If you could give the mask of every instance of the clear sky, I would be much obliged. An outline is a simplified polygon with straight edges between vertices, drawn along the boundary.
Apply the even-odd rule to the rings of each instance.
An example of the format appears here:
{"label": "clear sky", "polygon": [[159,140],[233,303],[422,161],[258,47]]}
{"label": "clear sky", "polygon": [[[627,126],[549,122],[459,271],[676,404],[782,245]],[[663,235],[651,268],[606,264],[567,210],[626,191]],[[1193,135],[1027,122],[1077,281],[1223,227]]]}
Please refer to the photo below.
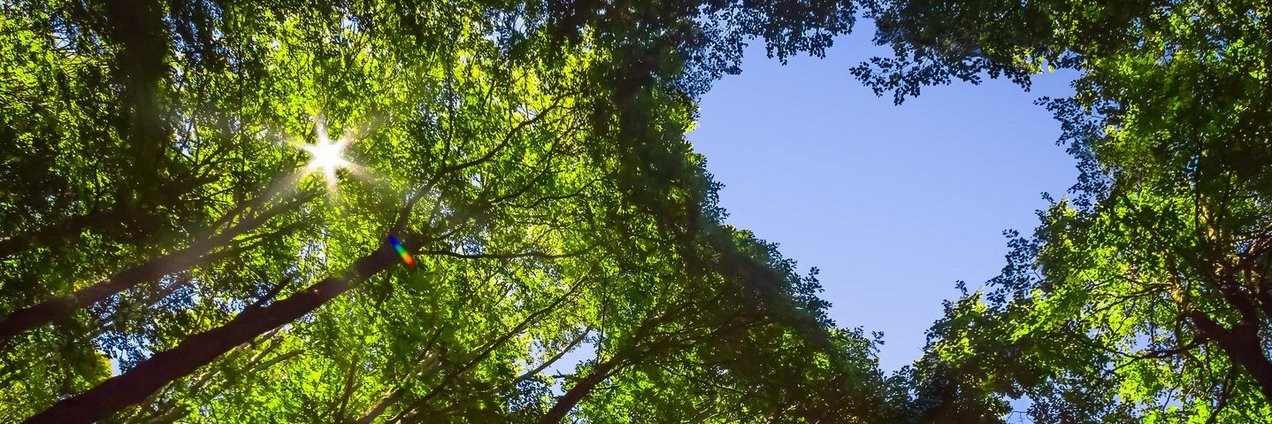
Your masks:
{"label": "clear sky", "polygon": [[766,240],[779,243],[784,256],[798,260],[801,268],[820,267],[825,299],[833,303],[830,315],[842,326],[885,332],[885,343],[880,353],[883,370],[893,371],[920,357],[927,327],[942,314],[942,300],[956,297],[955,281],[964,279],[973,290],[998,272],[1005,263],[1006,243],[1002,231],[1015,228],[1028,235],[1037,222],[1035,211],[1046,206],[1039,194],[1049,192],[1059,199],[1076,180],[1075,161],[1055,144],[1060,126],[1043,107],[1032,104],[1039,96],[1066,96],[1070,77],[1060,74],[1040,76],[1029,93],[1004,80],[926,88],[921,96],[895,107],[890,96],[878,98],[850,75],[849,69],[872,55],[887,53],[869,44],[872,29],[863,24],[853,36],[838,40],[825,59],[795,58],[786,66],[766,57],[759,43],[748,49],[741,75],[724,77],[702,100],[700,122],[689,138],[708,159],[708,168],[723,185],[721,204],[730,212],[729,223],[753,231]]}

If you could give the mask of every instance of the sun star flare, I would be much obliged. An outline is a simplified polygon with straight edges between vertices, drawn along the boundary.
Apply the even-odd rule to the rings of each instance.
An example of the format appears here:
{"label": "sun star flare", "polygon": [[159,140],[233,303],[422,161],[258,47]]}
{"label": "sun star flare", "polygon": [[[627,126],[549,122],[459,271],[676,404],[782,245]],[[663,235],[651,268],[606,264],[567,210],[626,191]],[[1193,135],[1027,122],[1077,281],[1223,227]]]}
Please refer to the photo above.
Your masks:
{"label": "sun star flare", "polygon": [[345,158],[345,151],[353,139],[352,134],[347,133],[338,140],[331,140],[327,134],[325,126],[320,123],[317,132],[317,141],[312,144],[301,145],[300,149],[304,150],[309,156],[309,161],[303,172],[307,174],[317,172],[321,172],[326,181],[329,190],[334,191],[339,179],[337,173],[339,169],[348,169],[356,173],[360,168]]}

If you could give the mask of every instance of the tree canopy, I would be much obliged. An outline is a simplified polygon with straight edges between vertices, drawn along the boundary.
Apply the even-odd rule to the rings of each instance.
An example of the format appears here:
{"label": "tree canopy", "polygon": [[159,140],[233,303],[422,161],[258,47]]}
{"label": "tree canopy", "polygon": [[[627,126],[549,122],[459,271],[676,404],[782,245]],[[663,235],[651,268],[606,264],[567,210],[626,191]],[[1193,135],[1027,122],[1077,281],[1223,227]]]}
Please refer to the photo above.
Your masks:
{"label": "tree canopy", "polygon": [[876,41],[893,46],[895,57],[878,58],[853,70],[879,93],[892,92],[899,103],[925,85],[977,80],[983,75],[1009,77],[1028,88],[1030,76],[1044,69],[1067,68],[1079,71],[1072,98],[1040,100],[1062,123],[1062,142],[1079,161],[1081,176],[1071,198],[1052,202],[1032,237],[1012,233],[1007,267],[984,288],[947,305],[945,317],[932,328],[927,354],[910,372],[910,398],[928,417],[955,416],[993,422],[1006,411],[1006,397],[1031,399],[1030,415],[1037,422],[1262,422],[1272,415],[1272,338],[1268,338],[1272,320],[1272,232],[1269,96],[1272,43],[1267,4],[1241,1],[1121,2],[972,2],[939,0],[879,2],[868,8],[879,24]]}
{"label": "tree canopy", "polygon": [[[137,0],[82,2],[0,1],[0,296],[0,417],[6,422],[645,422],[1000,423],[1020,398],[1035,422],[1260,422],[1272,415],[1272,118],[1270,6],[1259,2],[874,0],[689,1],[307,1]],[[778,61],[801,53],[820,56],[861,17],[876,23],[875,42],[894,51],[844,73],[901,103],[929,85],[1005,77],[1027,89],[1033,75],[1060,68],[1078,71],[1073,97],[1038,101],[1054,113],[1082,173],[1068,197],[1052,201],[1032,235],[1010,234],[1003,274],[946,304],[920,361],[890,376],[878,369],[876,337],[829,320],[816,269],[806,271],[752,232],[725,224],[716,183],[684,135],[696,124],[698,100],[720,76],[738,73],[744,45],[759,40]]]}
{"label": "tree canopy", "polygon": [[[563,419],[638,421],[694,416],[701,421],[806,420],[865,421],[875,413],[872,388],[881,381],[870,337],[828,321],[815,275],[802,276],[772,245],[722,223],[713,182],[683,137],[695,116],[695,98],[712,78],[735,70],[743,40],[762,35],[779,56],[822,49],[852,22],[848,4],[651,3],[303,2],[134,1],[91,4],[72,2],[6,2],[3,6],[3,174],[15,183],[4,190],[0,339],[3,358],[0,415],[30,422],[107,421],[296,422],[557,422]],[[388,238],[399,240],[413,267],[404,265]],[[583,357],[579,368],[557,362],[567,354]]]}

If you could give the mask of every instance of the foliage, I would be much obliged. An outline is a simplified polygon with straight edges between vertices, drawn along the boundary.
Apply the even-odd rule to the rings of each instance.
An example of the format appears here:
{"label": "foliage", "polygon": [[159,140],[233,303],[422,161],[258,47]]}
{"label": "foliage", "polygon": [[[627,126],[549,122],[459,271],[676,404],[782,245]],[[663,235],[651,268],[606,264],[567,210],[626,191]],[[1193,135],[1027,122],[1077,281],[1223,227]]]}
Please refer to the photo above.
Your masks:
{"label": "foliage", "polygon": [[[1259,2],[870,0],[755,1],[373,1],[241,3],[212,0],[0,2],[0,40],[0,258],[0,417],[40,422],[562,422],[1000,422],[1022,398],[1036,422],[1252,422],[1272,415],[1272,279],[1272,167],[1269,8]],[[1073,97],[1039,101],[1055,113],[1081,172],[1070,198],[1052,202],[1031,237],[1010,233],[1006,268],[984,287],[947,303],[920,361],[887,378],[876,367],[876,340],[828,320],[815,269],[802,277],[795,263],[752,233],[726,225],[705,160],[684,138],[696,120],[697,100],[718,77],[738,72],[743,45],[759,38],[773,58],[822,54],[862,13],[877,24],[876,42],[894,49],[850,71],[874,90],[901,103],[927,85],[1005,77],[1027,88],[1036,73],[1064,68],[1078,70]],[[330,177],[314,170],[303,145],[341,139],[350,165]],[[418,266],[400,266],[389,236],[402,240]]]}
{"label": "foliage", "polygon": [[893,92],[898,103],[925,85],[1005,75],[1027,87],[1030,76],[1048,68],[1070,68],[1080,71],[1072,98],[1040,101],[1056,113],[1064,132],[1061,140],[1080,161],[1081,177],[1071,200],[1058,201],[1040,215],[1042,223],[1030,239],[1013,235],[1007,268],[985,288],[947,306],[946,316],[931,330],[927,355],[910,371],[917,380],[899,397],[934,411],[967,411],[988,420],[1005,412],[1004,397],[1031,399],[1031,415],[1038,422],[1257,422],[1272,414],[1272,364],[1269,360],[1272,305],[1268,267],[1272,263],[1270,189],[1269,58],[1272,53],[1267,4],[1256,2],[1100,2],[982,2],[916,0],[872,3],[870,15],[880,20],[877,41],[894,46],[897,55],[864,64],[853,72],[881,93]]}
{"label": "foliage", "polygon": [[[14,419],[131,422],[555,422],[566,416],[591,421],[666,421],[700,415],[702,421],[874,421],[872,387],[881,383],[871,339],[828,321],[815,277],[798,277],[795,264],[749,233],[723,226],[712,180],[684,138],[696,114],[694,98],[723,73],[736,73],[742,45],[750,36],[763,36],[776,56],[823,52],[833,35],[849,30],[854,10],[848,2],[651,2],[236,2],[175,0],[103,2],[5,2],[0,20],[0,175],[12,183],[0,192],[0,329],[0,416]],[[307,167],[303,144],[347,138],[350,166],[330,181]],[[401,268],[384,238],[401,237],[419,264]],[[576,369],[561,358],[587,353]]]}

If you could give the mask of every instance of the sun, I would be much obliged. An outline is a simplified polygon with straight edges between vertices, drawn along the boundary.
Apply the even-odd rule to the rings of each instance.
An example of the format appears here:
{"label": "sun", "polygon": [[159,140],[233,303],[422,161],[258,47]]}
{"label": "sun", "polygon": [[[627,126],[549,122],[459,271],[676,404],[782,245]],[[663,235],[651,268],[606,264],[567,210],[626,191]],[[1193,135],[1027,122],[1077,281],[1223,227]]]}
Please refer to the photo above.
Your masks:
{"label": "sun", "polygon": [[335,182],[337,177],[336,172],[338,169],[347,167],[351,164],[344,158],[344,151],[349,144],[349,140],[345,139],[334,141],[327,140],[328,137],[320,136],[318,142],[314,144],[302,146],[302,149],[306,151],[310,156],[310,161],[306,168],[310,172],[321,170],[328,182]]}
{"label": "sun", "polygon": [[[357,138],[359,131],[347,128],[340,138],[333,140],[327,130],[325,119],[321,117],[316,117],[312,119],[316,125],[314,133],[317,139],[313,144],[307,144],[298,137],[291,137],[288,143],[295,149],[304,151],[308,157],[308,161],[301,170],[294,173],[291,178],[298,180],[309,175],[320,174],[325,181],[329,195],[338,196],[338,184],[345,178],[354,178],[364,181],[369,181],[372,177],[368,170],[346,157],[347,149]],[[337,173],[343,169],[347,171],[343,174]]]}
{"label": "sun", "polygon": [[299,147],[309,155],[309,161],[305,168],[304,173],[321,172],[325,179],[329,188],[334,190],[335,186],[338,181],[337,170],[344,168],[354,169],[354,165],[344,157],[345,151],[353,139],[352,134],[346,134],[337,140],[331,140],[327,134],[325,126],[319,123],[317,134],[317,141],[313,144],[303,145]]}

